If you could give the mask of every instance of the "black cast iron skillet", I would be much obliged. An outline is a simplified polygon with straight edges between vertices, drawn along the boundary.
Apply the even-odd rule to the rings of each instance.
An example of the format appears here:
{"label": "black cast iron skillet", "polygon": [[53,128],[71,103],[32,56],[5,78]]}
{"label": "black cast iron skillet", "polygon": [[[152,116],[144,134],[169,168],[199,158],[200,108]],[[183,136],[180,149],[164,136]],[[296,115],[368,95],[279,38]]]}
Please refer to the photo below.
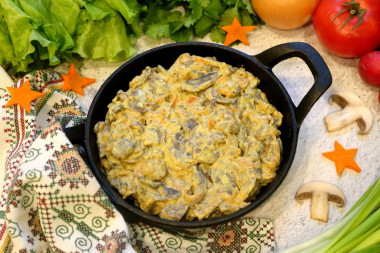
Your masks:
{"label": "black cast iron skillet", "polygon": [[[300,126],[305,117],[313,105],[318,99],[331,85],[332,79],[330,72],[322,58],[314,48],[307,44],[298,42],[279,45],[271,48],[255,56],[250,56],[234,49],[217,44],[196,42],[185,42],[166,45],[152,49],[134,57],[124,64],[111,75],[100,88],[93,101],[89,110],[87,120],[84,126],[65,130],[72,142],[84,142],[84,149],[87,154],[89,166],[111,201],[128,222],[141,222],[166,229],[183,231],[187,229],[205,227],[217,225],[242,216],[257,207],[271,195],[282,182],[290,168],[295,155],[298,135]],[[283,146],[283,157],[275,178],[270,184],[263,188],[251,204],[235,213],[219,218],[200,221],[170,221],[146,213],[134,205],[132,201],[123,199],[116,189],[109,183],[101,165],[96,142],[96,135],[93,130],[96,123],[104,120],[108,110],[107,106],[116,95],[118,90],[127,90],[133,77],[140,75],[143,69],[148,66],[154,67],[158,65],[169,68],[181,53],[188,53],[201,56],[212,56],[235,67],[243,67],[261,80],[258,87],[267,95],[268,99],[284,116],[280,129]],[[298,57],[305,61],[313,74],[315,82],[297,107],[293,103],[284,87],[271,70],[277,63],[292,57]]]}

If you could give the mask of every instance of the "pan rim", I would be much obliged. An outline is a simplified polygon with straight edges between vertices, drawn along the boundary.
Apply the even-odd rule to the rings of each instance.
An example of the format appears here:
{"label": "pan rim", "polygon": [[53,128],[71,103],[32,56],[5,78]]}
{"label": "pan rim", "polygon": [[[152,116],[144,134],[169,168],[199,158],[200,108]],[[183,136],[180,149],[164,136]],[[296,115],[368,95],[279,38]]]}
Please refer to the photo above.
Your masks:
{"label": "pan rim", "polygon": [[[183,42],[168,44],[153,48],[135,56],[124,63],[108,77],[99,89],[94,98],[88,112],[85,127],[85,148],[89,157],[90,167],[97,179],[99,183],[107,195],[111,194],[110,201],[119,208],[126,209],[136,215],[141,217],[143,222],[148,221],[152,224],[163,227],[172,228],[194,229],[199,228],[212,226],[224,223],[241,217],[252,211],[270,198],[282,183],[291,167],[295,156],[297,145],[299,130],[296,120],[295,107],[287,91],[278,78],[274,75],[272,71],[252,56],[238,50],[218,44],[206,42]],[[175,221],[163,219],[158,216],[146,213],[136,206],[125,201],[115,189],[109,189],[109,186],[104,182],[99,170],[92,157],[99,154],[93,154],[91,150],[90,136],[93,131],[89,126],[92,118],[95,112],[95,107],[104,90],[120,71],[124,71],[137,60],[141,58],[161,50],[170,48],[174,49],[180,47],[187,47],[185,46],[196,47],[207,47],[218,48],[218,50],[227,51],[245,58],[265,71],[272,78],[282,91],[288,104],[290,109],[292,126],[292,140],[293,145],[289,148],[289,155],[286,163],[279,165],[284,168],[280,174],[276,175],[277,179],[264,194],[259,194],[257,198],[252,201],[247,207],[240,209],[237,212],[217,218],[207,219],[199,221]],[[116,194],[117,201],[113,198]]]}

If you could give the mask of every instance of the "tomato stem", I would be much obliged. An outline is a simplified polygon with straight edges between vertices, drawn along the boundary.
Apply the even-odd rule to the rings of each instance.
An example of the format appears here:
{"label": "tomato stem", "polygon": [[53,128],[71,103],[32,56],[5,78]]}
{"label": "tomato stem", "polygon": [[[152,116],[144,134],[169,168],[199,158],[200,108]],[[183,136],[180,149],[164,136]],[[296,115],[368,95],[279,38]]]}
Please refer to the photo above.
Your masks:
{"label": "tomato stem", "polygon": [[341,5],[345,8],[338,12],[337,14],[332,20],[331,22],[334,22],[335,19],[343,13],[345,12],[349,12],[350,16],[348,17],[344,23],[339,29],[340,31],[352,18],[357,17],[359,19],[355,26],[352,27],[352,29],[354,29],[360,25],[364,20],[364,14],[366,13],[366,9],[361,9],[360,7],[360,3],[356,2],[355,0],[351,0],[351,2],[345,2]]}

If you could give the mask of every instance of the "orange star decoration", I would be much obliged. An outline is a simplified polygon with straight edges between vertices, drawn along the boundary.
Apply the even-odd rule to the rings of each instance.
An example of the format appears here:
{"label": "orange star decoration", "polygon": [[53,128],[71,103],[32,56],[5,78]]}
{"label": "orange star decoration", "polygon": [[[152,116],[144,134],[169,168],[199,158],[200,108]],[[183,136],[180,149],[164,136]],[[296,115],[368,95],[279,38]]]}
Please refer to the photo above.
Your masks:
{"label": "orange star decoration", "polygon": [[11,94],[11,98],[5,106],[6,107],[8,107],[17,104],[24,108],[29,114],[31,111],[31,105],[30,103],[39,97],[43,96],[43,93],[31,90],[30,83],[29,79],[25,81],[20,88],[6,87],[10,93]]}
{"label": "orange star decoration", "polygon": [[325,157],[335,162],[335,164],[338,175],[340,175],[345,168],[348,168],[353,170],[357,172],[360,172],[361,170],[357,163],[354,161],[354,157],[358,149],[357,148],[353,149],[344,149],[336,140],[335,142],[335,146],[334,151],[323,153],[321,154]]}
{"label": "orange star decoration", "polygon": [[83,97],[83,91],[82,87],[93,83],[97,80],[90,78],[85,78],[80,76],[77,72],[75,68],[74,64],[71,63],[69,69],[68,74],[61,74],[62,77],[64,81],[62,89],[62,91],[72,90],[78,94],[82,95]]}
{"label": "orange star decoration", "polygon": [[247,45],[249,45],[248,38],[247,40],[246,34],[251,31],[258,27],[256,26],[241,26],[241,25],[236,17],[235,17],[231,25],[227,26],[221,27],[223,30],[227,32],[227,34],[225,40],[224,45],[227,46],[236,41],[239,40]]}

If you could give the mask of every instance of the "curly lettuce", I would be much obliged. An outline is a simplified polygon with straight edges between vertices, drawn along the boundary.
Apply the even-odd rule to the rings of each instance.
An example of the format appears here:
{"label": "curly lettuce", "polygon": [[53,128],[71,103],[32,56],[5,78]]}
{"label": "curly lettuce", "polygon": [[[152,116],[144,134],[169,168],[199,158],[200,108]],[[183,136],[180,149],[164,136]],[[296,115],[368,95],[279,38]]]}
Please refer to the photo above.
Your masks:
{"label": "curly lettuce", "polygon": [[78,57],[86,59],[102,59],[109,62],[124,61],[136,53],[136,39],[143,34],[155,39],[164,38],[170,38],[175,42],[188,41],[195,37],[203,37],[210,33],[210,38],[215,42],[223,42],[226,33],[219,27],[231,23],[235,15],[243,25],[251,25],[260,23],[253,11],[249,0],[88,0],[0,0],[0,64],[10,64],[17,72],[24,72],[34,68],[40,67],[42,63],[54,66],[65,60],[69,60],[73,57]]}

